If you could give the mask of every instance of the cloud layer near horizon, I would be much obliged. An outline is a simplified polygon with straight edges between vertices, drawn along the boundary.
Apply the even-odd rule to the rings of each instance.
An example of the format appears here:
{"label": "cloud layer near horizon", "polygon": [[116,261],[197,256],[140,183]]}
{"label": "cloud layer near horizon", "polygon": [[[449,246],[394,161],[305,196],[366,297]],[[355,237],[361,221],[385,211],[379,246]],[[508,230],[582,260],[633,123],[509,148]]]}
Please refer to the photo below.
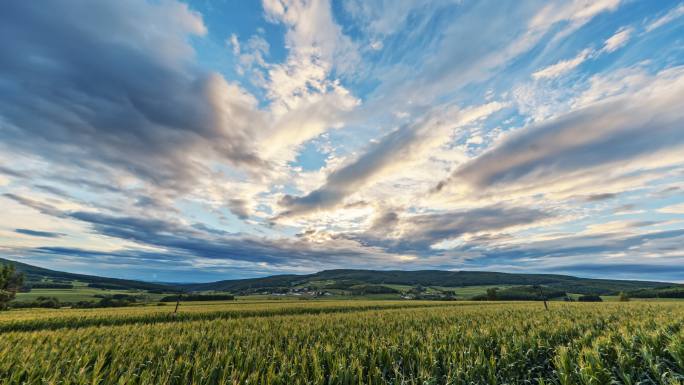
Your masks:
{"label": "cloud layer near horizon", "polygon": [[552,272],[604,277],[608,270],[620,277],[684,281],[684,271],[668,267],[682,265],[684,182],[684,58],[676,43],[684,34],[684,5],[677,1],[526,1],[504,5],[495,1],[387,1],[266,0],[233,10],[230,5],[188,1],[51,1],[47,3],[17,2],[0,5],[0,42],[8,54],[0,57],[0,204],[4,221],[0,225],[0,255],[48,267],[91,273],[158,280],[203,280],[344,267],[418,269],[425,268]]}

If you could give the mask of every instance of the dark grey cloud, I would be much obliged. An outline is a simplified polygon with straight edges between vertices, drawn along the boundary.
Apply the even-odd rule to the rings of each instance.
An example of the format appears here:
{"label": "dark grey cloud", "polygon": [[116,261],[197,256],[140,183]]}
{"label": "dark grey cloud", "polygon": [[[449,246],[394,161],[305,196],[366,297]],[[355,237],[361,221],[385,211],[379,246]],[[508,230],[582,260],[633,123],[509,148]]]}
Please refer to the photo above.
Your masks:
{"label": "dark grey cloud", "polygon": [[[364,247],[355,242],[342,239],[322,244],[309,242],[301,239],[293,240],[279,238],[275,239],[228,232],[208,227],[202,224],[187,225],[171,220],[150,217],[118,216],[95,212],[60,210],[47,203],[11,194],[3,195],[17,202],[51,216],[79,221],[89,226],[92,231],[97,234],[163,249],[177,258],[183,257],[189,260],[200,258],[258,263],[263,262],[275,265],[291,266],[304,263],[311,267],[318,265],[336,266],[340,267],[347,263],[353,263],[378,267],[389,255],[382,250]],[[167,253],[155,253],[149,254],[144,252],[140,255],[162,258]],[[133,258],[135,251],[127,252],[128,258]]]}
{"label": "dark grey cloud", "polygon": [[[680,257],[671,259],[666,264],[650,263],[623,263],[619,262],[601,263],[575,263],[547,266],[530,264],[500,265],[494,267],[484,268],[489,271],[520,272],[528,273],[561,274],[590,278],[607,279],[618,279],[684,283],[684,258]],[[465,269],[482,270],[482,267],[470,266]]]}
{"label": "dark grey cloud", "polygon": [[584,197],[584,201],[589,202],[594,202],[607,200],[612,199],[618,196],[620,194],[612,193],[602,193],[598,194],[594,194],[590,195]]}
{"label": "dark grey cloud", "polygon": [[7,167],[1,166],[0,167],[0,174],[3,174],[11,176],[18,178],[24,178],[28,176],[26,174],[16,170]]}
{"label": "dark grey cloud", "polygon": [[[648,233],[572,234],[549,240],[507,243],[506,229],[516,226],[537,223],[554,215],[537,209],[498,206],[455,212],[416,215],[403,217],[390,210],[378,216],[375,221],[375,231],[364,234],[345,234],[322,243],[310,242],[306,238],[319,236],[314,230],[300,234],[299,239],[271,239],[227,232],[201,224],[187,225],[165,219],[116,216],[102,213],[78,211],[61,211],[37,200],[5,195],[9,198],[47,214],[78,221],[88,226],[94,233],[157,248],[156,251],[129,249],[107,252],[55,247],[41,247],[3,251],[7,255],[28,256],[46,256],[69,260],[73,258],[94,263],[115,266],[140,266],[141,270],[160,271],[180,271],[173,277],[184,277],[180,270],[190,274],[197,266],[198,261],[215,261],[214,277],[220,272],[229,276],[270,274],[292,268],[299,268],[308,271],[349,266],[372,268],[407,267],[406,262],[398,262],[392,256],[411,254],[420,257],[409,263],[411,267],[449,269],[453,268],[498,269],[502,266],[528,271],[562,271],[553,266],[577,265],[610,263],[603,258],[627,250],[633,255],[646,255],[653,257],[651,265],[667,266],[677,260],[684,261],[684,255],[676,256],[684,239],[684,230],[653,231]],[[453,249],[437,250],[430,247],[440,241],[474,233],[467,242]],[[626,278],[643,277],[628,268],[621,270],[621,263],[614,261],[615,274],[620,273]],[[605,275],[600,271],[582,273],[581,269],[572,270],[568,267],[567,272],[583,275]],[[658,278],[653,266],[652,272],[644,272],[643,278],[665,279],[665,274]],[[630,228],[652,226],[655,222],[634,222]],[[623,264],[633,264],[634,258],[626,258]],[[679,281],[674,271],[668,277]],[[237,265],[232,269],[225,267],[225,263]],[[394,232],[399,238],[390,237]]]}
{"label": "dark grey cloud", "polygon": [[371,226],[368,232],[375,233],[382,233],[386,234],[394,230],[399,223],[400,219],[398,213],[394,211],[384,211],[375,217]]}
{"label": "dark grey cloud", "polygon": [[248,203],[245,199],[234,198],[233,199],[229,199],[227,203],[230,210],[236,216],[241,219],[247,219],[249,216],[249,212]]}
{"label": "dark grey cloud", "polygon": [[600,278],[645,280],[671,282],[684,282],[684,254],[682,257],[669,259],[667,263],[662,264],[652,263],[622,263],[618,262],[606,263],[579,263],[558,265],[546,268],[536,269],[537,272],[575,275],[585,277]]}
{"label": "dark grey cloud", "polygon": [[684,92],[684,82],[678,79],[671,82],[664,80],[655,88],[580,109],[560,117],[519,131],[511,135],[496,147],[457,169],[450,178],[437,184],[437,191],[449,183],[466,183],[479,189],[531,180],[538,183],[546,178],[553,178],[596,167],[617,164],[684,144],[684,110],[680,107]]}
{"label": "dark grey cloud", "polygon": [[585,274],[596,274],[604,277],[616,273],[621,275],[629,273],[631,277],[635,274],[642,274],[662,276],[673,276],[679,279],[684,279],[684,265],[678,265],[674,266],[650,264],[607,263],[585,263],[583,264],[563,265],[554,267],[552,271],[564,271]]}
{"label": "dark grey cloud", "polygon": [[628,213],[637,210],[637,205],[633,204],[624,204],[617,207],[613,210],[613,213],[617,214]]}
{"label": "dark grey cloud", "polygon": [[43,191],[53,195],[65,198],[71,198],[71,195],[66,192],[63,190],[57,187],[52,186],[43,184],[36,184],[32,186],[34,187],[33,188],[39,191]]}
{"label": "dark grey cloud", "polygon": [[678,195],[684,193],[684,189],[678,186],[671,186],[666,188],[665,188],[653,193],[652,196],[660,199]]}
{"label": "dark grey cloud", "polygon": [[3,196],[25,206],[30,207],[38,211],[43,214],[49,215],[51,216],[60,217],[64,215],[62,212],[51,205],[29,198],[24,197],[11,193],[4,193]]}
{"label": "dark grey cloud", "polygon": [[228,279],[250,278],[276,274],[280,274],[288,267],[237,264],[235,265],[218,263],[210,267],[205,265],[198,269],[191,257],[182,253],[166,252],[153,252],[131,249],[104,252],[79,248],[61,247],[39,247],[30,249],[19,249],[12,251],[3,250],[3,256],[16,260],[47,268],[103,276],[161,282],[204,282]]}
{"label": "dark grey cloud", "polygon": [[329,244],[322,247],[303,241],[293,241],[281,239],[270,239],[239,234],[224,233],[193,227],[182,226],[168,221],[147,218],[121,217],[92,213],[77,212],[68,214],[73,218],[89,224],[96,233],[103,235],[133,241],[146,245],[160,247],[170,251],[192,257],[278,264],[295,264],[305,262],[326,262],[335,263],[343,260],[367,258],[370,253],[361,249],[355,250],[351,248],[336,248]]}
{"label": "dark grey cloud", "polygon": [[[444,240],[457,238],[465,234],[493,233],[479,237],[483,243],[491,241],[493,237],[499,237],[498,233],[514,226],[532,224],[552,217],[553,213],[531,208],[509,207],[501,205],[459,211],[453,211],[425,214],[413,215],[402,217],[391,211],[385,212],[378,215],[370,229],[362,234],[352,234],[348,236],[367,245],[380,246],[391,252],[400,253],[413,253],[421,255],[430,255],[439,252],[430,247]],[[390,234],[395,234],[398,238],[393,238]]]}
{"label": "dark grey cloud", "polygon": [[[681,250],[681,243],[684,239],[684,229],[655,231],[641,234],[634,234],[626,232],[621,234],[582,234],[578,235],[570,234],[556,239],[539,241],[532,240],[526,243],[519,243],[514,246],[492,247],[482,248],[483,244],[471,243],[462,248],[455,250],[455,252],[463,252],[475,249],[480,251],[477,257],[470,262],[482,266],[505,264],[539,268],[549,265],[556,266],[552,261],[570,258],[577,264],[581,260],[587,260],[593,263],[599,263],[601,258],[606,255],[610,256],[616,253],[627,253],[621,261],[637,255],[648,255],[656,264],[667,265],[673,258],[659,258],[665,253],[671,254]],[[684,258],[684,252],[679,256]],[[530,263],[530,258],[536,262]]]}
{"label": "dark grey cloud", "polygon": [[0,13],[0,45],[7,54],[0,57],[0,139],[7,148],[27,152],[70,167],[102,171],[113,170],[134,175],[156,185],[173,187],[181,190],[197,176],[209,172],[201,160],[207,156],[249,167],[264,165],[252,146],[253,125],[258,121],[250,97],[217,75],[204,72],[192,63],[192,49],[188,42],[191,37],[204,33],[201,18],[178,2],[114,1],[68,1],[49,0],[45,2],[9,2],[2,5]]}
{"label": "dark grey cloud", "polygon": [[402,233],[401,245],[405,247],[426,249],[441,240],[452,239],[467,233],[492,232],[498,232],[514,226],[528,225],[551,217],[551,214],[540,210],[528,208],[497,206],[493,206],[463,211],[418,215],[407,218],[408,231]]}
{"label": "dark grey cloud", "polygon": [[53,238],[58,238],[64,236],[65,234],[57,232],[40,231],[36,230],[18,228],[14,230],[17,233],[36,237]]}
{"label": "dark grey cloud", "polygon": [[[529,224],[548,218],[552,215],[537,209],[496,206],[465,211],[415,215],[404,218],[393,211],[384,212],[376,218],[373,229],[364,234],[337,235],[325,242],[311,242],[306,238],[319,235],[314,231],[302,233],[294,240],[259,237],[213,229],[202,224],[186,225],[170,220],[146,217],[117,216],[96,212],[74,211],[61,211],[43,202],[17,196],[8,196],[16,201],[50,215],[76,220],[86,224],[97,234],[129,241],[166,250],[172,258],[227,260],[287,266],[304,265],[314,268],[344,267],[350,265],[379,268],[390,263],[393,254],[413,254],[426,257],[439,252],[430,247],[441,240],[454,238],[467,233],[491,232],[496,233],[512,226]],[[388,236],[397,230],[401,231],[399,240]],[[144,258],[161,258],[166,253],[158,253]],[[134,252],[128,253],[129,258],[134,258]]]}

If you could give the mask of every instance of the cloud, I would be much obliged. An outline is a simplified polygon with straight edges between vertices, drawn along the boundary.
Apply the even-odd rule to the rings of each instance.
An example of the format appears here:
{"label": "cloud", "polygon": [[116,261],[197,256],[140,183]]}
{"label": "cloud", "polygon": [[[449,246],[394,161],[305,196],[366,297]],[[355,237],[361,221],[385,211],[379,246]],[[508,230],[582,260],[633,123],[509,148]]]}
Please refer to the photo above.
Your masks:
{"label": "cloud", "polygon": [[3,127],[1,139],[8,151],[26,151],[52,162],[110,174],[109,179],[124,174],[153,185],[171,187],[175,191],[187,190],[197,178],[209,174],[208,163],[212,160],[221,160],[245,168],[264,167],[264,162],[256,153],[253,136],[259,121],[255,99],[238,86],[228,82],[220,75],[203,71],[194,62],[194,51],[188,40],[207,33],[202,18],[183,4],[175,1],[157,2],[120,1],[108,2],[77,1],[66,7],[57,2],[41,5],[23,2],[6,5],[0,15],[0,44],[13,54],[0,57],[0,123]]}
{"label": "cloud", "polygon": [[[126,259],[137,260],[141,264],[146,258],[163,259],[182,259],[190,261],[197,259],[240,261],[255,265],[285,268],[302,265],[309,271],[335,266],[340,267],[350,263],[378,268],[389,261],[395,260],[397,256],[386,252],[380,248],[361,245],[352,239],[329,239],[324,242],[313,243],[302,239],[272,238],[229,232],[200,225],[193,226],[174,220],[159,218],[124,216],[111,215],[93,211],[61,210],[47,203],[6,193],[7,197],[47,215],[76,221],[86,225],[96,234],[110,238],[124,240],[138,249],[131,249],[115,251],[94,251],[83,250],[84,255],[91,255],[97,253],[104,255],[119,256],[126,255]],[[34,249],[13,250],[29,254],[35,252],[55,251],[60,248],[41,248]]]}
{"label": "cloud", "polygon": [[64,234],[63,233],[43,231],[27,229],[23,229],[19,228],[14,230],[16,231],[14,232],[21,234],[37,237],[52,238],[58,238],[64,236]]}
{"label": "cloud", "polygon": [[262,4],[267,18],[273,22],[285,24],[288,28],[285,37],[290,48],[296,54],[314,55],[326,62],[335,65],[340,72],[352,69],[359,59],[356,47],[350,38],[343,33],[341,27],[335,22],[329,0],[314,1],[300,0],[263,0]]}
{"label": "cloud", "polygon": [[299,105],[307,102],[310,96],[320,93],[337,92],[344,95],[348,92],[335,81],[329,79],[331,73],[342,74],[352,70],[359,60],[356,46],[349,37],[344,34],[341,28],[334,20],[331,4],[328,0],[317,1],[295,0],[263,0],[263,6],[266,18],[274,23],[282,23],[286,28],[285,36],[288,55],[284,63],[270,65],[268,69],[269,84],[266,86],[269,97],[274,105],[270,108],[277,114],[294,109]]}
{"label": "cloud", "polygon": [[490,233],[497,234],[503,230],[510,229],[517,226],[528,226],[553,216],[549,213],[536,209],[497,205],[488,207],[479,208],[463,211],[453,211],[430,214],[423,214],[407,216],[399,222],[397,231],[399,235],[399,248],[426,250],[440,241],[457,238],[466,234]]}
{"label": "cloud", "polygon": [[34,209],[43,214],[57,217],[62,216],[62,212],[60,210],[49,204],[32,199],[23,197],[12,193],[4,193],[3,196],[14,201],[23,205]]}
{"label": "cloud", "polygon": [[615,198],[620,194],[614,193],[600,193],[598,194],[592,194],[585,197],[584,196],[584,200],[587,202],[594,202],[607,200]]}
{"label": "cloud", "polygon": [[255,136],[259,154],[281,168],[296,158],[298,147],[330,129],[343,127],[346,115],[361,103],[342,83],[339,78],[351,76],[360,59],[356,45],[342,30],[333,17],[330,1],[264,0],[262,4],[266,21],[285,27],[285,46],[287,54],[284,60],[280,59],[269,61],[269,44],[261,32],[241,43],[236,35],[231,35],[227,42],[238,59],[237,72],[246,76],[252,83],[263,91],[266,104],[261,122],[266,128],[258,131]]}
{"label": "cloud", "polygon": [[669,214],[684,214],[684,203],[679,203],[681,204],[677,204],[671,205],[658,209],[658,212]]}
{"label": "cloud", "polygon": [[612,36],[605,41],[602,50],[604,52],[611,53],[624,46],[629,40],[634,32],[634,28],[621,28]]}
{"label": "cloud", "polygon": [[463,110],[451,108],[437,108],[418,121],[403,126],[388,134],[372,145],[358,158],[334,171],[328,176],[323,186],[301,197],[285,196],[281,202],[285,209],[281,216],[301,215],[320,210],[326,210],[341,204],[345,198],[377,179],[383,174],[392,173],[403,168],[412,161],[426,157],[431,150],[450,139],[450,131],[456,128],[483,118],[504,107],[502,103],[492,102],[487,104]]}
{"label": "cloud", "polygon": [[[449,183],[466,183],[476,190],[533,180],[539,183],[553,179],[562,180],[564,175],[570,175],[574,172],[605,166],[616,167],[641,157],[651,156],[659,151],[666,152],[684,144],[684,134],[680,128],[684,123],[684,113],[679,106],[679,102],[684,95],[684,69],[679,68],[664,71],[648,84],[636,92],[607,99],[545,122],[521,130],[508,136],[494,148],[457,169],[449,179],[438,184],[437,191]],[[682,162],[681,158],[671,154],[671,162]]]}
{"label": "cloud", "polygon": [[[422,3],[410,11],[405,32],[397,35],[392,42],[392,66],[376,65],[370,68],[371,73],[380,83],[362,109],[366,114],[375,115],[387,111],[389,106],[390,112],[403,111],[418,115],[423,109],[440,102],[441,97],[454,94],[468,85],[479,84],[501,75],[501,71],[536,47],[550,49],[557,46],[562,38],[580,28],[602,13],[614,11],[620,4],[619,0],[579,1],[535,1],[511,3],[504,6],[495,1],[481,1],[470,3],[451,3],[446,1],[426,6]],[[414,54],[416,45],[422,47],[428,58],[424,58]],[[435,13],[448,16],[434,17]]]}
{"label": "cloud", "polygon": [[670,10],[666,14],[647,24],[645,28],[646,32],[650,32],[665,25],[678,18],[684,15],[684,4],[679,4],[678,6]]}
{"label": "cloud", "polygon": [[237,35],[233,33],[233,35],[232,33],[227,41],[226,39],[226,44],[230,46],[234,55],[239,55],[241,50],[240,48],[240,44],[238,40]]}
{"label": "cloud", "polygon": [[590,263],[572,264],[555,266],[542,270],[548,272],[573,274],[585,277],[592,277],[603,278],[609,276],[614,279],[633,279],[672,282],[684,282],[684,260],[678,260],[669,265],[641,263],[621,263],[617,262],[607,263]]}
{"label": "cloud", "polygon": [[[682,260],[678,187],[684,171],[683,113],[676,107],[684,92],[684,69],[676,65],[675,29],[661,27],[680,16],[680,4],[645,8],[616,0],[532,0],[521,2],[440,0],[354,1],[264,0],[249,17],[255,32],[219,27],[215,7],[196,1],[189,7],[178,0],[74,2],[48,1],[47,7],[20,3],[5,6],[0,17],[0,42],[11,55],[0,56],[0,196],[9,220],[0,229],[1,253],[70,266],[124,275],[163,271],[209,274],[214,278],[308,271],[334,267],[411,268],[491,268],[539,270],[596,264],[666,264]],[[637,32],[658,28],[659,38]]]}
{"label": "cloud", "polygon": [[[340,236],[357,241],[362,244],[381,248],[389,252],[404,255],[414,255],[418,257],[412,263],[432,266],[436,263],[448,265],[463,263],[462,257],[471,254],[467,249],[463,249],[464,245],[471,245],[494,243],[498,239],[511,237],[506,233],[521,231],[527,228],[536,226],[545,221],[555,220],[555,213],[541,209],[507,206],[502,203],[490,206],[457,210],[442,210],[428,213],[414,214],[407,212],[400,213],[394,210],[379,210],[370,226],[365,231],[349,232]],[[450,252],[455,248],[464,253]]]}
{"label": "cloud", "polygon": [[248,219],[250,211],[248,206],[250,205],[246,199],[233,198],[228,201],[228,205],[231,211],[232,212],[241,219]]}
{"label": "cloud", "polygon": [[[459,5],[462,0],[435,0],[428,3],[420,0],[350,0],[343,3],[344,8],[347,13],[357,21],[367,34],[377,39],[394,34],[406,26],[407,19],[411,17],[415,17],[419,14],[432,14],[440,11],[440,9],[451,5]],[[381,41],[376,40],[375,42],[382,44]]]}
{"label": "cloud", "polygon": [[547,28],[554,24],[561,22],[566,23],[554,38],[557,39],[567,36],[584,25],[596,16],[602,13],[616,10],[619,6],[622,0],[599,0],[595,1],[589,0],[574,0],[570,1],[565,1],[551,2],[541,9],[531,21],[532,28]]}
{"label": "cloud", "polygon": [[574,69],[584,62],[588,58],[590,57],[591,51],[587,49],[576,56],[575,58],[558,62],[552,65],[533,73],[532,76],[535,79],[544,79],[555,78],[560,76]]}
{"label": "cloud", "polygon": [[[467,244],[451,251],[456,253],[472,252],[466,263],[467,266],[484,266],[494,270],[501,266],[523,271],[541,271],[572,272],[563,267],[575,265],[594,265],[609,264],[613,266],[616,274],[623,273],[628,277],[643,279],[627,269],[621,270],[620,265],[643,264],[654,266],[679,266],[684,257],[679,246],[684,238],[684,230],[667,230],[642,233],[636,232],[634,226],[623,226],[622,230],[615,228],[607,228],[605,232],[591,232],[575,234],[561,234],[556,237],[536,239],[535,237],[510,239],[498,244],[487,240],[483,242],[472,240]],[[603,272],[597,270],[596,275],[605,276]],[[684,276],[678,275],[677,280],[682,280]]]}

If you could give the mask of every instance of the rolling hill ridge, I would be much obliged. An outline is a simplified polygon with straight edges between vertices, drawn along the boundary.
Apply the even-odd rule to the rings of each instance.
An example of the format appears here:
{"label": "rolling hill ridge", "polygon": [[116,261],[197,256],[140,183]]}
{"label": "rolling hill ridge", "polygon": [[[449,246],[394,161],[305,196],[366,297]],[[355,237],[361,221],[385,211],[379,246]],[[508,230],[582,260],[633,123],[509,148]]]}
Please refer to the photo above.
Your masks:
{"label": "rolling hill ridge", "polygon": [[25,282],[29,284],[34,283],[47,281],[54,282],[62,282],[77,281],[92,285],[110,288],[146,290],[160,290],[169,289],[169,286],[162,284],[133,280],[122,279],[97,276],[73,273],[59,271],[43,268],[20,262],[0,258],[0,265],[9,264],[13,264],[18,272],[23,273],[25,277]]}
{"label": "rolling hill ridge", "polygon": [[670,283],[646,281],[636,281],[581,278],[572,276],[548,274],[518,274],[478,271],[453,271],[431,270],[410,271],[392,270],[362,270],[340,269],[338,270],[327,270],[307,275],[278,275],[261,278],[219,281],[207,283],[178,285],[186,290],[201,291],[258,292],[290,287],[305,286],[319,289],[352,287],[359,285],[383,285],[457,287],[496,285],[518,286],[527,285],[542,285],[553,289],[582,294],[597,294],[606,295],[620,292],[674,286]]}
{"label": "rolling hill ridge", "polygon": [[353,294],[355,291],[382,292],[381,288],[386,288],[386,292],[399,291],[414,288],[424,288],[431,287],[443,290],[472,287],[495,286],[511,287],[516,286],[542,286],[550,290],[581,294],[613,295],[622,291],[648,293],[659,290],[684,290],[684,286],[665,282],[595,279],[553,274],[526,274],[479,271],[454,271],[432,270],[407,271],[397,270],[364,270],[346,269],[328,270],[306,275],[277,275],[258,278],[215,281],[217,282],[183,284],[159,283],[104,277],[51,270],[23,263],[0,258],[0,264],[14,264],[18,271],[24,273],[28,283],[77,281],[86,283],[92,287],[113,288],[135,290],[202,292],[228,292],[237,294],[282,293],[298,289],[347,291]]}

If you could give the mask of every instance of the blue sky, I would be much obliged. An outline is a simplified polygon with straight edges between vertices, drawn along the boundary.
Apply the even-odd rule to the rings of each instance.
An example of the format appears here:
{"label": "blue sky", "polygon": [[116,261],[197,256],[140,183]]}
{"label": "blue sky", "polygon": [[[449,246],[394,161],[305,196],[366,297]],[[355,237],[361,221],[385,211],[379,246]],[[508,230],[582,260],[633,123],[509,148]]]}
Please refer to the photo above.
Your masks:
{"label": "blue sky", "polygon": [[308,273],[330,268],[484,270],[573,274],[578,276],[684,281],[684,60],[684,5],[681,1],[611,0],[579,1],[351,0],[68,1],[16,2],[0,5],[0,42],[7,53],[0,58],[0,256],[41,266],[76,272],[158,281],[204,281],[285,273]]}

